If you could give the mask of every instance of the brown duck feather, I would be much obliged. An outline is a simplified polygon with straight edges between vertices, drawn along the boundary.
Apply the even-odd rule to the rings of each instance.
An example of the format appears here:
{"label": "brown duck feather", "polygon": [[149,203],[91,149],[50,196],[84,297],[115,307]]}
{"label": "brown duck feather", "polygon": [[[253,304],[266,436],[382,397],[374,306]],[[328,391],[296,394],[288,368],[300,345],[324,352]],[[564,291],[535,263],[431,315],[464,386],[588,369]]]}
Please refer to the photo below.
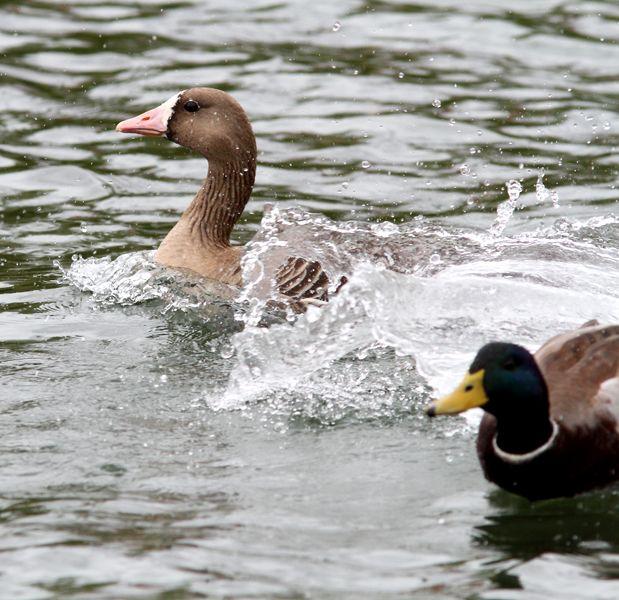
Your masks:
{"label": "brown duck feather", "polygon": [[564,427],[573,428],[588,426],[594,426],[599,412],[614,409],[609,404],[612,399],[619,404],[619,398],[609,398],[607,394],[600,394],[600,388],[604,382],[619,376],[619,325],[604,326],[589,323],[577,330],[559,335],[549,340],[541,346],[534,356],[545,378],[549,392],[551,416],[562,423]]}

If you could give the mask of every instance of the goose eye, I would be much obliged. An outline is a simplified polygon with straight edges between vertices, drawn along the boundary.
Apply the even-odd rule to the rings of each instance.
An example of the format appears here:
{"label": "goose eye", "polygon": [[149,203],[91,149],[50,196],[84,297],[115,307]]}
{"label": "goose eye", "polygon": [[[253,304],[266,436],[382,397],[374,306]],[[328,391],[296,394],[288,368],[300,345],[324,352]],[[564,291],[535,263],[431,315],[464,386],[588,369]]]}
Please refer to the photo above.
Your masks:
{"label": "goose eye", "polygon": [[195,112],[199,110],[200,106],[196,101],[190,100],[184,104],[184,109],[189,112]]}

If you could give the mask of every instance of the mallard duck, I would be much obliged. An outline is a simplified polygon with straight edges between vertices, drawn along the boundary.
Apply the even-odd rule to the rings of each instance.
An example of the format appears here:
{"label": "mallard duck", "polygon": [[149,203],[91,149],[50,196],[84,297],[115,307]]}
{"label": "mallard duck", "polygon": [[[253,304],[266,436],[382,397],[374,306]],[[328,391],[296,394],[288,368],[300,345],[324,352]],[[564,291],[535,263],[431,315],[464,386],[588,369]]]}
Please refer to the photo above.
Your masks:
{"label": "mallard duck", "polygon": [[480,349],[464,379],[453,393],[432,403],[426,411],[429,416],[460,413],[474,407],[481,407],[485,412],[479,427],[477,442],[477,453],[486,478],[503,488],[532,500],[573,495],[611,483],[619,478],[619,325],[601,325],[592,320],[576,330],[556,336],[548,341],[533,355],[524,348],[514,344],[497,342],[487,344]]}
{"label": "mallard duck", "polygon": [[[241,261],[243,247],[230,245],[230,235],[251,194],[255,180],[257,151],[255,137],[245,111],[231,95],[213,88],[193,88],[179,92],[156,108],[118,123],[116,131],[147,136],[165,136],[172,141],[199,153],[207,159],[209,164],[207,176],[190,205],[159,246],[155,256],[156,261],[166,266],[189,270],[216,281],[233,286],[242,285]],[[348,279],[343,275],[332,282],[320,262],[295,253],[301,251],[292,246],[272,252],[265,257],[264,274],[269,281],[268,288],[300,307],[303,302],[320,304],[328,300],[329,293],[335,293]],[[292,236],[302,237],[302,231]]]}

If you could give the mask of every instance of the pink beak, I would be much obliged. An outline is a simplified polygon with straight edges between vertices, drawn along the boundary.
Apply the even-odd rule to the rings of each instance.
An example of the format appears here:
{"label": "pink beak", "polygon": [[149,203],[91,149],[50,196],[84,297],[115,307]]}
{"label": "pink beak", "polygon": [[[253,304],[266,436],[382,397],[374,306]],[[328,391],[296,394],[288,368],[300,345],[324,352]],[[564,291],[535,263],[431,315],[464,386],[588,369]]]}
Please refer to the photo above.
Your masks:
{"label": "pink beak", "polygon": [[159,106],[140,115],[122,121],[116,126],[116,130],[123,133],[133,133],[148,136],[158,136],[166,134],[168,129],[168,124],[173,114],[176,105],[183,92],[182,90],[170,98]]}
{"label": "pink beak", "polygon": [[117,124],[116,131],[124,133],[133,133],[148,136],[159,136],[165,134],[167,130],[167,125],[170,115],[170,108],[161,105],[138,116],[127,119]]}

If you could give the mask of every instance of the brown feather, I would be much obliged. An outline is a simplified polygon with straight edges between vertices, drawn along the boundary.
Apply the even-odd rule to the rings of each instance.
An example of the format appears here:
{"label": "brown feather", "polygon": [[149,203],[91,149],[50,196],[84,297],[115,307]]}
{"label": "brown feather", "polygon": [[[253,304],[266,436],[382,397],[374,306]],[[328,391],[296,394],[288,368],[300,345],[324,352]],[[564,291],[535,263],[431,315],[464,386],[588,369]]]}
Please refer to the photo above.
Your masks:
{"label": "brown feather", "polygon": [[283,295],[287,296],[294,300],[309,299],[314,299],[324,301],[328,301],[328,296],[329,278],[317,261],[311,261],[298,257],[290,257],[287,261],[278,271],[276,275],[276,283],[278,291]]}
{"label": "brown feather", "polygon": [[598,395],[601,385],[606,381],[619,375],[619,325],[607,326],[596,324],[581,328],[555,337],[545,343],[535,354],[535,358],[545,378],[549,392],[551,416],[571,428],[594,424],[599,410],[606,410],[608,399],[603,403],[599,401]]}

